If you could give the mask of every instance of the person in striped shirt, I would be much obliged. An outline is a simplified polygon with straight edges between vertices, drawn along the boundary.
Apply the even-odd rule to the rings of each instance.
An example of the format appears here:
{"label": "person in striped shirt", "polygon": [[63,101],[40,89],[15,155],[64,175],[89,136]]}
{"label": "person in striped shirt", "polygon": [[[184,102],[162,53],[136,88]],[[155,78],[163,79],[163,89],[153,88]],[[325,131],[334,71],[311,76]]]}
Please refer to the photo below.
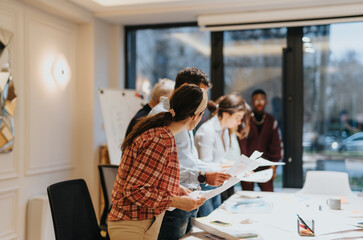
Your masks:
{"label": "person in striped shirt", "polygon": [[164,213],[169,207],[190,211],[204,204],[205,198],[195,199],[189,196],[185,188],[179,186],[179,164],[174,135],[185,129],[193,130],[200,120],[207,106],[208,98],[206,91],[195,84],[187,84],[180,87],[173,95],[170,100],[170,111],[161,113],[140,119],[131,132],[125,139],[121,147],[123,154],[111,197],[113,205],[108,217],[108,232],[111,240],[134,239],[157,239]]}

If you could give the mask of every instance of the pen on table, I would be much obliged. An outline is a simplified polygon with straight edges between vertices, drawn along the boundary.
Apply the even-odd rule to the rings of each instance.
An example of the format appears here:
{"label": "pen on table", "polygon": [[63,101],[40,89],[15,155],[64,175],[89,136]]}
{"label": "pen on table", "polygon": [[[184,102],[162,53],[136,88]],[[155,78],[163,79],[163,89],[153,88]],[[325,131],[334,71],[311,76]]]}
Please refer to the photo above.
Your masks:
{"label": "pen on table", "polygon": [[310,232],[311,231],[314,235],[314,232],[304,221],[297,213],[297,216],[302,223],[307,227],[307,230],[308,228]]}

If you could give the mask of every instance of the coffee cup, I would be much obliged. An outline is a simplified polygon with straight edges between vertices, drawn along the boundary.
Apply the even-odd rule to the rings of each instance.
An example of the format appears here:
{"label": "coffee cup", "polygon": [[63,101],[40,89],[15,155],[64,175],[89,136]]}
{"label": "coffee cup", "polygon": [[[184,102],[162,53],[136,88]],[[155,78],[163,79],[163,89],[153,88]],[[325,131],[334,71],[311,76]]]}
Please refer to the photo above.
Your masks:
{"label": "coffee cup", "polygon": [[341,201],[340,199],[330,198],[332,199],[328,199],[326,202],[330,209],[336,210],[340,210],[341,208]]}

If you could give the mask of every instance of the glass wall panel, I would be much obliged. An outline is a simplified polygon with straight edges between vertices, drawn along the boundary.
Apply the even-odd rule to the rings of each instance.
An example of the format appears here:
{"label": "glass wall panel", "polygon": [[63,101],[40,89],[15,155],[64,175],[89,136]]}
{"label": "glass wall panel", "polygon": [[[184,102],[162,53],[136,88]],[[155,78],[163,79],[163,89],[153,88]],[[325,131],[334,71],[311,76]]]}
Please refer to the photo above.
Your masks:
{"label": "glass wall panel", "polygon": [[352,190],[362,190],[363,182],[363,104],[363,78],[363,46],[361,42],[363,38],[363,23],[346,23],[321,26],[304,27],[304,35],[303,39],[304,45],[304,115],[303,138],[303,171],[312,170],[344,171],[349,175]]}
{"label": "glass wall panel", "polygon": [[172,27],[174,28],[150,29],[144,29],[136,30],[136,89],[145,92],[146,94],[150,92],[154,84],[161,78],[167,78],[175,80],[176,74],[182,69],[186,67],[196,67],[204,71],[209,77],[210,69],[210,32],[200,32],[198,27]]}
{"label": "glass wall panel", "polygon": [[[268,103],[265,110],[273,115],[278,122],[281,129],[282,74],[282,51],[286,44],[287,28],[276,28],[274,29],[265,29],[234,31],[228,31],[224,32],[224,76],[225,80],[224,84],[225,94],[236,92],[240,93],[247,102],[251,105],[251,93],[258,88],[262,89],[267,93]],[[282,187],[282,166],[277,169],[278,175],[274,183],[275,188]]]}

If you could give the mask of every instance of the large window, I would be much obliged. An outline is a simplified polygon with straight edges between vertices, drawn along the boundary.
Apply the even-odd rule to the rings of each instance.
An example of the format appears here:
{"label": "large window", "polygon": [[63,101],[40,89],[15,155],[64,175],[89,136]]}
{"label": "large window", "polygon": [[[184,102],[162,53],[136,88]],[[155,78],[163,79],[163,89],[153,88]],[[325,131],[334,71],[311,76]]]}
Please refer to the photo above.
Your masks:
{"label": "large window", "polygon": [[304,45],[304,114],[303,137],[303,170],[325,170],[349,172],[351,186],[352,190],[362,190],[363,182],[363,105],[359,103],[363,102],[363,46],[361,42],[363,34],[359,29],[363,29],[363,23],[346,23],[321,26],[303,27],[304,35],[303,39]]}
{"label": "large window", "polygon": [[130,37],[128,37],[128,59],[134,59],[132,66],[128,66],[128,69],[133,68],[128,73],[128,80],[130,85],[138,90],[148,94],[156,82],[162,78],[168,78],[174,80],[178,72],[185,67],[196,67],[209,74],[210,70],[210,33],[206,32],[200,32],[198,27],[190,26],[184,27],[151,28],[139,29],[133,29],[127,32]]}
{"label": "large window", "polygon": [[302,187],[303,177],[308,170],[327,170],[348,172],[352,189],[360,191],[363,187],[363,104],[363,61],[363,46],[360,41],[363,37],[363,23],[346,23],[330,25],[217,32],[201,32],[196,25],[189,24],[182,26],[126,27],[127,43],[126,74],[128,87],[137,89],[147,94],[160,77],[174,79],[178,71],[189,66],[198,67],[209,75],[215,87],[211,90],[213,99],[232,92],[239,92],[250,104],[251,92],[260,87],[267,92],[268,100],[266,111],[270,113],[277,119],[285,142],[284,151],[285,166],[277,169],[278,176],[274,183],[275,187]]}
{"label": "large window", "polygon": [[[240,93],[249,104],[251,104],[251,95],[253,91],[260,88],[266,91],[268,99],[268,104],[265,110],[273,115],[281,127],[281,119],[282,79],[282,51],[286,44],[286,28],[278,28],[274,29],[249,30],[239,31],[230,31],[224,32],[224,46],[223,50],[224,64],[224,88],[225,94],[236,92]],[[277,169],[278,175],[274,183],[275,188],[282,187],[282,166]]]}

